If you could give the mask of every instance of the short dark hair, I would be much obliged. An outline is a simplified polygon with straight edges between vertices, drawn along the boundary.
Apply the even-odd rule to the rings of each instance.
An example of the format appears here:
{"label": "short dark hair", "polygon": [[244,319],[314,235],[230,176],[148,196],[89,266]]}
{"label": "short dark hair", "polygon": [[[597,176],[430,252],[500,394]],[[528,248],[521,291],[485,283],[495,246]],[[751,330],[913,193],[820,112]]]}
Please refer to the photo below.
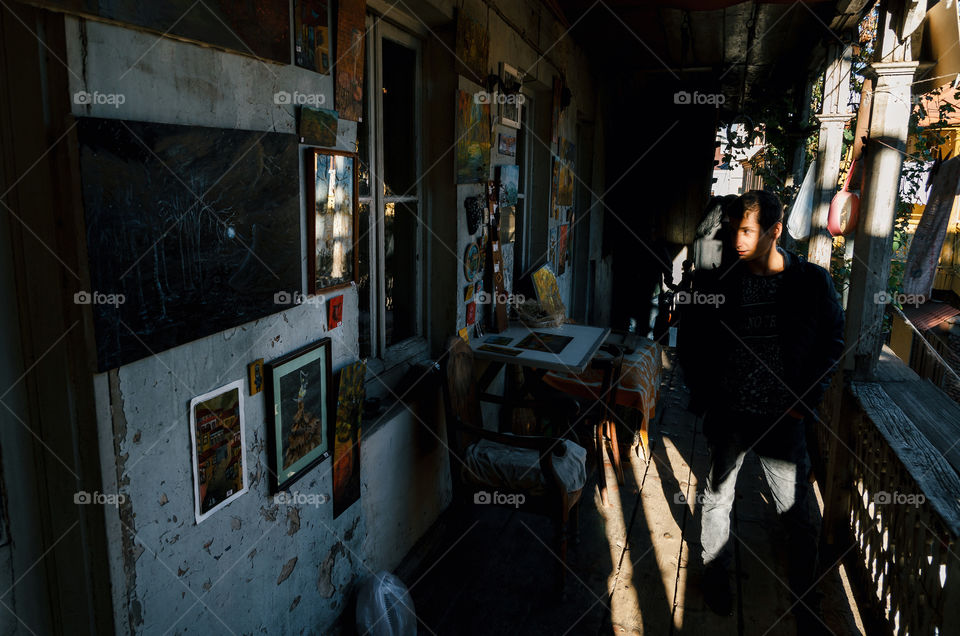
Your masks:
{"label": "short dark hair", "polygon": [[726,216],[732,221],[741,221],[746,211],[757,211],[759,225],[766,231],[773,227],[776,223],[783,221],[783,207],[778,197],[770,192],[759,190],[752,190],[739,197],[726,208]]}

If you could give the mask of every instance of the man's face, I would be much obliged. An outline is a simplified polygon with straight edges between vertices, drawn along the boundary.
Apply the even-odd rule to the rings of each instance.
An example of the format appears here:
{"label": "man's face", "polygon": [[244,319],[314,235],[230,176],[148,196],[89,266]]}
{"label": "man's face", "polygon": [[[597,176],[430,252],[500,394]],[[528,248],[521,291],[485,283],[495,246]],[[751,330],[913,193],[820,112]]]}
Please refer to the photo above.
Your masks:
{"label": "man's face", "polygon": [[[741,261],[749,261],[766,257],[775,244],[776,239],[779,235],[780,223],[774,224],[770,229],[765,231],[759,223],[759,212],[747,210],[744,214],[738,225],[730,225],[733,233],[733,244]],[[734,218],[731,223],[737,223]]]}

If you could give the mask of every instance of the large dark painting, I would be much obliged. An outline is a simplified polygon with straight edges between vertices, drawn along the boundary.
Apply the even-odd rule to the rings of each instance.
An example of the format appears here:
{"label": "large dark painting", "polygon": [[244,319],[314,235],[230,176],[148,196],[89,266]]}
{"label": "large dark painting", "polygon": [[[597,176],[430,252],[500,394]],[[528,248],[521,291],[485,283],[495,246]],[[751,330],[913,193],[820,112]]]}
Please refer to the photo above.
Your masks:
{"label": "large dark painting", "polygon": [[276,312],[291,305],[300,288],[300,227],[297,140],[296,135],[88,118],[80,118],[78,128],[92,298],[121,299],[122,303],[93,302],[99,369],[105,370]]}
{"label": "large dark painting", "polygon": [[28,0],[28,4],[127,24],[173,37],[204,43],[285,64],[290,64],[289,37],[289,4],[287,0],[207,0],[203,3],[192,0],[172,0],[153,2],[138,0]]}

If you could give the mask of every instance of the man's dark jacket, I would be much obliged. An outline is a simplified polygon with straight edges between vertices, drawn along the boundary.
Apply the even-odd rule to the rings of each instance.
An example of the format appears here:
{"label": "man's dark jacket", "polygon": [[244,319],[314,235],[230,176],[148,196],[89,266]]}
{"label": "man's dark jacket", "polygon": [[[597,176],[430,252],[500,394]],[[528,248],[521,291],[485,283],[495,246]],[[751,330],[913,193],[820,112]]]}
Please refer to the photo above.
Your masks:
{"label": "man's dark jacket", "polygon": [[[785,269],[777,297],[777,327],[781,345],[784,374],[783,380],[797,403],[793,408],[810,417],[830,383],[835,369],[843,353],[844,316],[831,276],[824,268],[812,263],[793,253],[781,249],[785,259]],[[681,305],[678,327],[678,352],[686,383],[691,392],[692,401],[704,408],[724,402],[719,392],[720,380],[737,339],[732,330],[740,323],[738,319],[741,279],[749,271],[744,263],[739,261],[732,265],[698,272],[694,280],[694,290],[700,294],[700,302],[707,294],[722,295],[725,302],[714,305],[695,302]]]}

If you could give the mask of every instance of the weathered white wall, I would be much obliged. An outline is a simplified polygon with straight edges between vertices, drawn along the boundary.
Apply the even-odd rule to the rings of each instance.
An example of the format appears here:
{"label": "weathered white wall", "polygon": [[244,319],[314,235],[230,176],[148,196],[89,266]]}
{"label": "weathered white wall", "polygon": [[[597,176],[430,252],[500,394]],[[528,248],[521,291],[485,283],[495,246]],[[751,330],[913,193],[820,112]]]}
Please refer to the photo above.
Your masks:
{"label": "weathered white wall", "polygon": [[[95,377],[105,493],[123,493],[127,503],[107,513],[116,626],[119,632],[169,633],[327,633],[349,602],[357,583],[372,571],[394,568],[449,502],[448,460],[435,412],[416,414],[399,405],[373,423],[365,421],[361,452],[361,500],[334,522],[331,505],[278,506],[268,494],[264,394],[244,398],[250,491],[198,526],[194,521],[188,404],[191,398],[245,376],[247,363],[258,358],[274,359],[325,336],[332,337],[334,370],[358,357],[358,297],[355,287],[345,292],[343,327],[325,331],[325,305],[304,305],[192,342]],[[323,94],[332,107],[331,79],[290,65],[265,64],[250,58],[119,27],[67,17],[67,37],[72,89],[124,95],[123,105],[74,105],[74,115],[293,133],[295,124],[293,107],[273,103],[276,91]],[[594,98],[588,70],[579,53],[542,5],[532,1],[506,4],[504,10],[558,60],[562,60],[575,98],[561,136],[575,141],[576,112],[592,116]],[[480,3],[471,1],[474,15],[491,21],[490,70],[500,61],[534,71],[542,91],[556,71]],[[296,484],[294,492],[332,493],[329,459]],[[456,324],[434,326],[451,335],[464,324],[462,261],[453,289],[432,289],[458,305]],[[478,186],[459,186],[456,193],[457,243],[453,248],[461,259],[468,239],[462,198],[481,190]],[[357,125],[342,121],[337,147],[353,151]],[[453,15],[453,2],[435,2],[436,14]],[[455,201],[432,202],[433,219]],[[560,282],[565,298],[570,299],[571,281],[567,275]],[[497,156],[493,141],[494,165],[512,159]],[[509,265],[514,250],[507,247],[505,257]],[[547,200],[536,213],[548,214]],[[454,131],[445,132],[452,144]]]}
{"label": "weathered white wall", "polygon": [[[445,449],[439,444],[427,453],[413,446],[419,421],[406,409],[397,409],[383,421],[366,421],[361,448],[361,500],[333,521],[331,504],[299,506],[277,505],[268,494],[265,393],[244,397],[250,491],[199,525],[195,524],[188,407],[190,398],[246,376],[246,365],[257,358],[274,359],[323,337],[332,337],[334,370],[358,358],[358,299],[355,287],[345,291],[343,326],[327,333],[325,305],[305,304],[146,358],[95,378],[105,493],[124,493],[128,503],[108,515],[116,626],[119,632],[298,633],[325,633],[350,601],[356,583],[372,571],[394,568],[448,502]],[[205,126],[286,132],[295,130],[293,107],[273,103],[277,91],[323,94],[332,105],[331,79],[290,65],[265,64],[246,57],[162,38],[125,28],[67,18],[71,90],[123,94],[123,105],[75,105],[73,114]],[[332,493],[331,460],[326,460],[293,487],[293,492]],[[357,125],[341,121],[338,147],[353,150]]]}

